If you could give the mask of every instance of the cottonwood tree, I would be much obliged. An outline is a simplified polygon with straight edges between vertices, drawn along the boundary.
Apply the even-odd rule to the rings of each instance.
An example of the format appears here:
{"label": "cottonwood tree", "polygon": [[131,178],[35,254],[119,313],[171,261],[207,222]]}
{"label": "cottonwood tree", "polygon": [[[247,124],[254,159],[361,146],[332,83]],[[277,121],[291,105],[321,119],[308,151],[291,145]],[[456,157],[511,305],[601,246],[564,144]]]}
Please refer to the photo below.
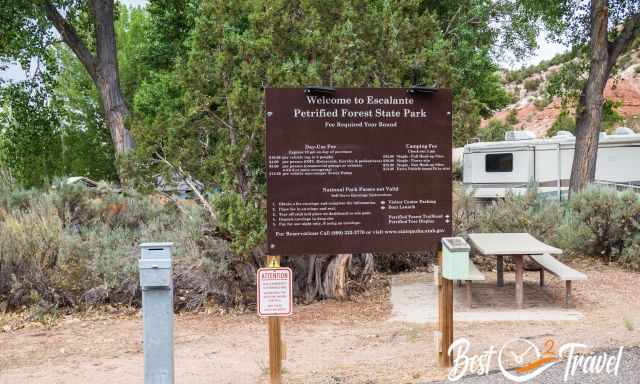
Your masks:
{"label": "cottonwood tree", "polygon": [[537,14],[550,30],[561,40],[576,46],[588,46],[588,77],[580,92],[576,112],[576,144],[570,183],[570,192],[576,192],[585,188],[595,177],[598,143],[603,114],[603,107],[606,101],[603,96],[604,89],[618,60],[632,45],[633,41],[640,36],[640,2],[636,0],[593,0],[589,2],[578,0],[523,0],[525,7]]}
{"label": "cottonwood tree", "polygon": [[118,64],[114,23],[114,0],[0,0],[0,61],[18,60],[24,68],[29,68],[31,60],[51,56],[51,45],[60,39],[68,46],[82,64],[84,70],[88,73],[99,92],[106,123],[109,128],[113,145],[117,154],[124,154],[134,147],[134,142],[125,124],[129,112],[119,82]]}

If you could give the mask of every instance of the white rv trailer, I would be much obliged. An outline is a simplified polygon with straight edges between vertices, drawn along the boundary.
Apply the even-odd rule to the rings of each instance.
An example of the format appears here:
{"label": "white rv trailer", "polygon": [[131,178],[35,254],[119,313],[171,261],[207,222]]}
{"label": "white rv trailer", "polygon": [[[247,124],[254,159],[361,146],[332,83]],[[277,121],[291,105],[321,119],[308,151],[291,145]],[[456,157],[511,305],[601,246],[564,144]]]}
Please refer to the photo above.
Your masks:
{"label": "white rv trailer", "polygon": [[[511,140],[499,142],[480,142],[465,145],[463,157],[463,183],[466,190],[474,190],[476,198],[491,199],[503,197],[509,190],[518,195],[524,193],[530,184],[535,183],[539,191],[560,198],[568,192],[569,183],[575,146],[575,138],[570,132],[561,132],[553,138],[536,139],[526,135],[515,135],[509,132],[504,137]],[[596,181],[618,185],[640,185],[640,134],[636,134],[628,128],[618,128],[613,135],[600,134],[596,168]]]}

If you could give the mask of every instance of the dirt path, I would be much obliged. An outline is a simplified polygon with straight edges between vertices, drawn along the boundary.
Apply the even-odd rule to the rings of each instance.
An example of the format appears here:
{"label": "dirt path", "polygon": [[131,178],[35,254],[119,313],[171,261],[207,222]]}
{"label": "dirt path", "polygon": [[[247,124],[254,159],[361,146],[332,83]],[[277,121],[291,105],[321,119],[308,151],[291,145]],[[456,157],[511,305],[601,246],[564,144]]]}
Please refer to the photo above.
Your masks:
{"label": "dirt path", "polygon": [[[284,338],[288,347],[288,357],[284,363],[286,383],[386,383],[414,383],[444,379],[446,370],[437,368],[433,338],[434,325],[387,321],[391,316],[388,293],[380,291],[371,296],[345,302],[328,301],[307,306],[296,306],[295,315],[284,322]],[[86,319],[73,317],[65,318],[52,328],[30,326],[22,329],[0,332],[0,384],[44,383],[87,384],[141,383],[143,379],[142,352],[142,323],[139,313],[126,317],[102,316]],[[472,342],[472,352],[480,352],[492,345],[499,345],[514,337],[524,337],[540,345],[549,336],[561,343],[571,341],[586,343],[598,349],[640,345],[640,287],[637,283],[640,275],[607,267],[589,272],[589,283],[577,286],[575,290],[577,308],[586,315],[583,322],[516,322],[460,323],[456,325],[456,337],[465,337]],[[202,314],[179,315],[176,320],[176,383],[266,383],[267,352],[266,323],[252,314]],[[561,297],[562,285],[550,283],[549,290]],[[7,327],[7,320],[0,317],[0,330]]]}

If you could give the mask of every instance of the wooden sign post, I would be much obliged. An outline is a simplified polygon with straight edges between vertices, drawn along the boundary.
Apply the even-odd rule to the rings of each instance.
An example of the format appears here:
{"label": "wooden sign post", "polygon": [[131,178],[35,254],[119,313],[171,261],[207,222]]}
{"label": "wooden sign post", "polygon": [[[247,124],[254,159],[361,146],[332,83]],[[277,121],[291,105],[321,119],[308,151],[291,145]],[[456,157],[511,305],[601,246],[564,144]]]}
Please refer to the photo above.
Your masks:
{"label": "wooden sign post", "polygon": [[272,384],[280,384],[282,380],[282,361],[285,356],[281,333],[281,316],[286,316],[291,314],[292,306],[292,296],[291,292],[292,274],[291,270],[287,268],[280,268],[280,256],[267,256],[267,268],[261,268],[258,272],[257,284],[258,314],[263,317],[268,317],[269,359],[269,364],[270,380]]}
{"label": "wooden sign post", "polygon": [[269,346],[269,359],[270,379],[272,384],[280,384],[282,377],[282,350],[281,325],[280,317],[269,317],[268,322]]}
{"label": "wooden sign post", "polygon": [[440,341],[439,362],[441,367],[452,367],[452,356],[448,355],[448,351],[453,342],[453,281],[442,277],[442,251],[438,251],[438,258],[439,269],[438,278],[438,313],[439,319]]}

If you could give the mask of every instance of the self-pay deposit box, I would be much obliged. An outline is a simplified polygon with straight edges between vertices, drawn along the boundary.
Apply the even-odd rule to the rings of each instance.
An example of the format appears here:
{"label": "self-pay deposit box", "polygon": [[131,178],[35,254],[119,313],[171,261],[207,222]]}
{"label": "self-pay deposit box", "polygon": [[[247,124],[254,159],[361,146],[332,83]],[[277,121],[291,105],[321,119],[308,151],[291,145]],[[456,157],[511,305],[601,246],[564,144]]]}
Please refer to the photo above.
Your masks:
{"label": "self-pay deposit box", "polygon": [[173,293],[171,255],[172,243],[140,243],[141,255],[139,262],[140,283],[142,290],[142,305],[144,328],[144,384],[174,384],[174,355],[173,332],[174,325],[173,310]]}
{"label": "self-pay deposit box", "polygon": [[470,273],[469,257],[470,247],[468,243],[461,237],[442,238],[443,253],[442,254],[442,276],[447,279],[452,280],[466,280]]}
{"label": "self-pay deposit box", "polygon": [[140,284],[142,288],[163,287],[170,287],[172,283],[171,252],[171,243],[146,243],[141,245],[141,259],[139,260],[140,280]]}

